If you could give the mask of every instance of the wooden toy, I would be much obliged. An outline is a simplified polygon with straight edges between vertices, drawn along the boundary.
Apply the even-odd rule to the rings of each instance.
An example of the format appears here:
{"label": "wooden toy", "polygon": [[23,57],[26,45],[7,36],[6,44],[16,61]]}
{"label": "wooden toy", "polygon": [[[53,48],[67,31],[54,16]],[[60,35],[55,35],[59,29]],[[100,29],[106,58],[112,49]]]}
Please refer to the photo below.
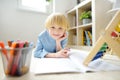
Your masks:
{"label": "wooden toy", "polygon": [[[100,36],[96,43],[93,47],[93,48],[90,52],[86,59],[84,60],[83,64],[87,66],[91,61],[95,60],[95,57],[98,56],[98,53],[100,54],[99,52],[101,48],[104,44],[104,43],[108,43],[107,44],[118,57],[120,58],[120,11],[118,11],[114,16],[110,22],[107,26],[103,35]],[[96,57],[99,58],[103,56],[101,55],[99,56],[100,57]],[[102,54],[104,53],[100,53]]]}

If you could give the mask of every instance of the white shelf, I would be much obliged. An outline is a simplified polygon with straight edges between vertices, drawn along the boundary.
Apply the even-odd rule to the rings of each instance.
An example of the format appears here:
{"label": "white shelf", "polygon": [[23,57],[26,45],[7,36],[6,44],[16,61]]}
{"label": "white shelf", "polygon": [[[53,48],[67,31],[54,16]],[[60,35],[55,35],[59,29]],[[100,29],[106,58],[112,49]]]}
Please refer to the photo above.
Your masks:
{"label": "white shelf", "polygon": [[75,7],[77,8],[86,7],[91,5],[91,1],[93,0],[86,0],[82,2]]}
{"label": "white shelf", "polygon": [[[107,11],[109,11],[111,9],[112,5],[111,6],[111,1],[107,0],[86,0],[82,2],[76,6],[72,9],[67,12],[67,15],[70,22],[70,26],[71,28],[69,30],[68,44],[70,47],[75,46],[76,46],[82,49],[87,48],[94,46],[95,42],[96,42],[100,35],[99,35],[101,30],[105,29],[106,26],[111,19],[112,17],[113,16],[109,17],[107,13],[106,15]],[[92,22],[87,24],[82,24],[82,20],[79,19],[80,14],[85,11],[89,11],[90,9],[92,13],[91,12],[92,16]],[[81,42],[83,41],[83,37],[82,37],[85,31],[90,31],[92,35],[92,46],[85,46],[87,45],[83,43],[85,42]],[[76,39],[73,39],[74,38]]]}
{"label": "white shelf", "polygon": [[92,25],[92,23],[87,23],[89,24],[79,25],[78,28],[80,28],[91,27]]}

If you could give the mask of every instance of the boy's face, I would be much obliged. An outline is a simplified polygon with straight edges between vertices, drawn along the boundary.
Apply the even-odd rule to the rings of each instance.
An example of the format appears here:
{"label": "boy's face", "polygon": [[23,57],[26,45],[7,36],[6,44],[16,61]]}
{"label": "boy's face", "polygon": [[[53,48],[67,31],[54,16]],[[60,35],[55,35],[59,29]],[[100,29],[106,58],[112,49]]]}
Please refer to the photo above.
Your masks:
{"label": "boy's face", "polygon": [[56,40],[59,39],[63,37],[65,33],[65,29],[63,27],[55,25],[52,26],[48,29],[50,36]]}

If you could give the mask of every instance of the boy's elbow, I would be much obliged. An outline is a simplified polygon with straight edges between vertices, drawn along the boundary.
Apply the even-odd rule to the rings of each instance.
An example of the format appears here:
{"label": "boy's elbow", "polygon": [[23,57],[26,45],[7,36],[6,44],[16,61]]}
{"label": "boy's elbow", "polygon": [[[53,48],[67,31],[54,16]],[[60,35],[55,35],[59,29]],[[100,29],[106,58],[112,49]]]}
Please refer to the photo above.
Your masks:
{"label": "boy's elbow", "polygon": [[41,58],[40,54],[36,53],[34,53],[34,57],[37,58]]}
{"label": "boy's elbow", "polygon": [[37,56],[34,52],[34,57],[38,57]]}
{"label": "boy's elbow", "polygon": [[36,58],[40,58],[40,54],[35,50],[33,52],[34,57]]}

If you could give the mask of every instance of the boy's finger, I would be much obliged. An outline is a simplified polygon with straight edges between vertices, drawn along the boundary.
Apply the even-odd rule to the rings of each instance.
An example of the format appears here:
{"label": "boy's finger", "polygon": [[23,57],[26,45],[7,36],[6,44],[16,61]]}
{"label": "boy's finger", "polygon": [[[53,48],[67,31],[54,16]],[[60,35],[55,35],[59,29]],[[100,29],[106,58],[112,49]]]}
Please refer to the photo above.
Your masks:
{"label": "boy's finger", "polygon": [[70,48],[64,48],[64,50],[66,50],[70,51]]}

